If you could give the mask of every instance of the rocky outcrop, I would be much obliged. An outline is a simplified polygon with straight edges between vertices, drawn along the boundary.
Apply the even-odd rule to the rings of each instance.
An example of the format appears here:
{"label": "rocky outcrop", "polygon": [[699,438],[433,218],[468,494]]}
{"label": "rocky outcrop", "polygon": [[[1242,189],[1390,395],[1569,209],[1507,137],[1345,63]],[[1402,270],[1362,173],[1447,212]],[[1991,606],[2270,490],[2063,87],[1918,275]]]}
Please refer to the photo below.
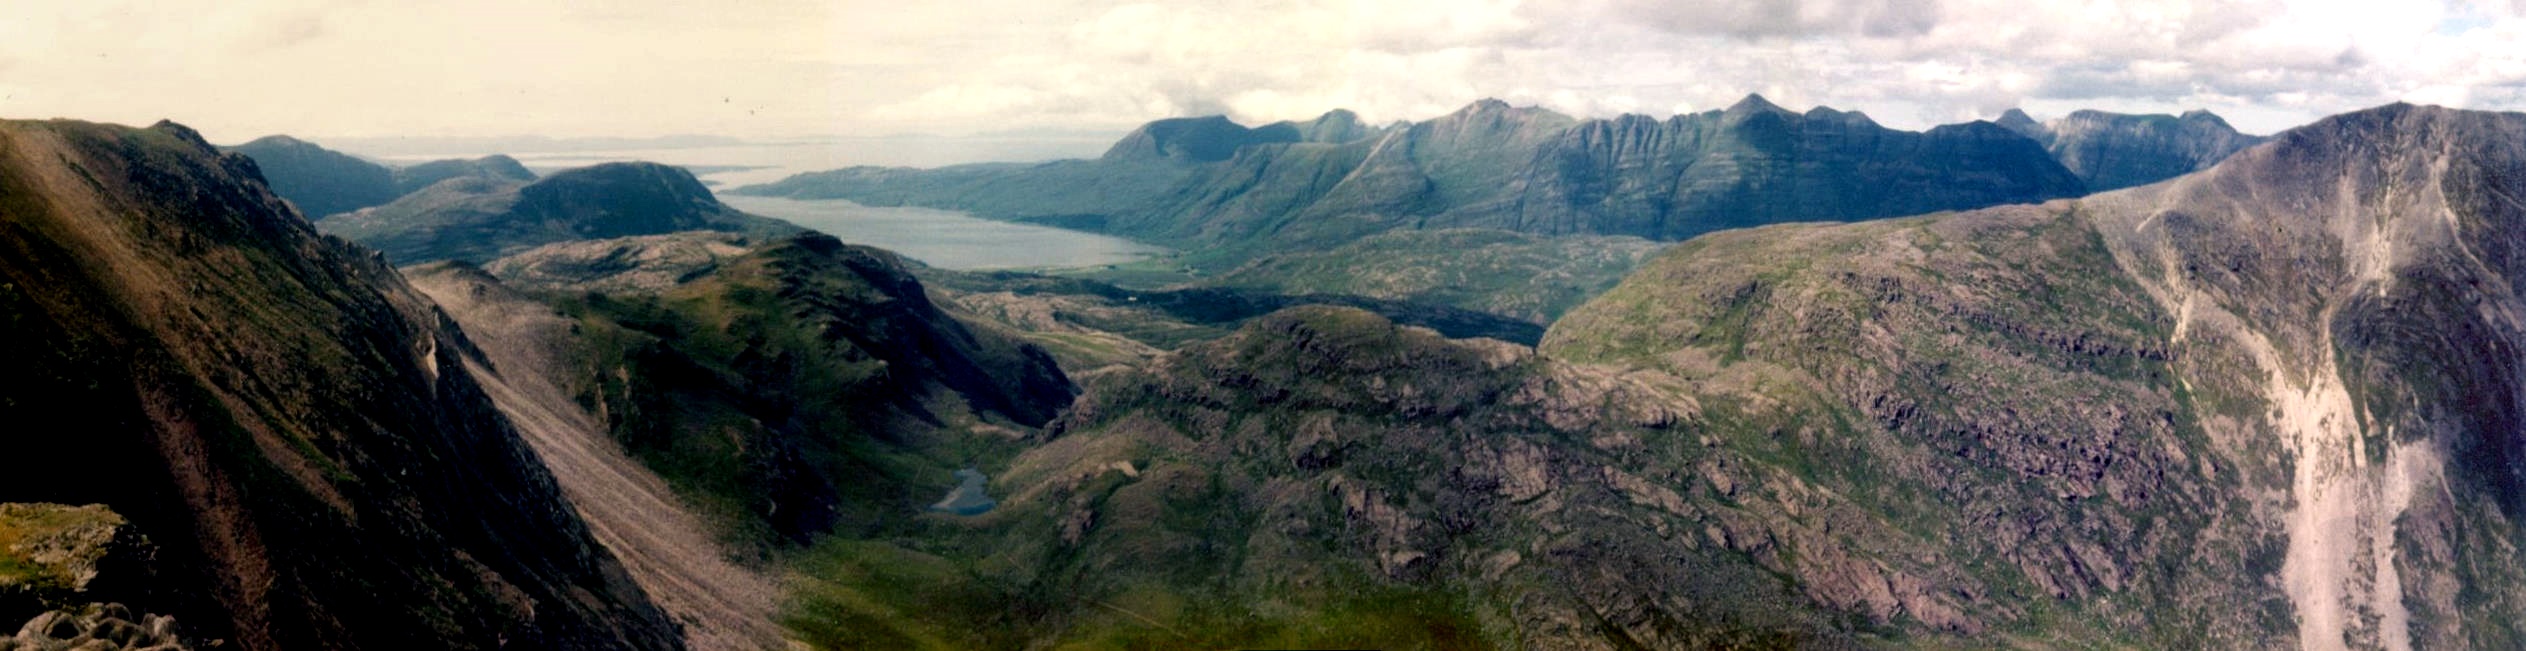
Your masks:
{"label": "rocky outcrop", "polygon": [[187,651],[193,647],[186,644],[172,618],[160,615],[136,615],[121,604],[100,603],[43,613],[30,620],[13,636],[0,638],[0,651]]}
{"label": "rocky outcrop", "polygon": [[371,252],[320,235],[266,188],[252,158],[218,153],[190,129],[167,122],[145,130],[57,120],[0,123],[0,312],[0,420],[13,424],[0,438],[19,462],[0,476],[0,500],[107,505],[156,542],[160,570],[144,610],[178,616],[203,636],[243,648],[674,648],[677,632],[597,543],[464,365],[477,354],[463,334]]}
{"label": "rocky outcrop", "polygon": [[690,173],[680,168],[648,163],[609,163],[559,172],[531,183],[486,176],[462,176],[441,182],[388,204],[325,220],[319,227],[324,231],[380,250],[399,265],[450,259],[477,263],[548,243],[703,230],[765,236],[795,233],[803,230],[788,223],[743,213],[721,203]]}
{"label": "rocky outcrop", "polygon": [[554,243],[506,256],[486,264],[483,269],[510,286],[531,291],[566,293],[656,293],[705,276],[761,243],[741,235],[713,232],[684,232],[667,234]]}
{"label": "rocky outcrop", "polygon": [[[0,621],[13,620],[39,609],[60,607],[98,599],[142,596],[149,582],[151,545],[122,517],[103,505],[69,506],[56,504],[0,503]],[[113,574],[101,581],[101,574]]]}
{"label": "rocky outcrop", "polygon": [[[963,563],[989,584],[1026,586],[999,606],[1059,621],[1030,639],[1049,645],[1151,632],[1194,646],[1305,638],[1292,622],[1399,621],[1377,645],[1602,648],[1968,646],[1987,640],[2111,639],[2135,647],[2355,649],[2504,648],[2520,634],[2520,468],[2526,257],[2526,116],[2395,105],[2323,119],[2173,181],[2072,200],[1852,224],[1796,224],[1714,233],[1671,248],[1551,328],[1538,352],[1497,342],[1451,340],[1349,310],[1301,307],[1250,321],[1234,334],[1086,380],[1087,391],[1035,446],[990,473],[999,507],[979,517]],[[1144,594],[1194,595],[1160,610]]]}

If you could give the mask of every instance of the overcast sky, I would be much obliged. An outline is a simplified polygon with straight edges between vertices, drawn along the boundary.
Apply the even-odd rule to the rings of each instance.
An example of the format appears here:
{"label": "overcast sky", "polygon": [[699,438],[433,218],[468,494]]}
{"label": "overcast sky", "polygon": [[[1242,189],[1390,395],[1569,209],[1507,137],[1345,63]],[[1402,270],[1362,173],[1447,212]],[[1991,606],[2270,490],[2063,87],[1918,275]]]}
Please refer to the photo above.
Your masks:
{"label": "overcast sky", "polygon": [[173,117],[224,143],[282,131],[309,137],[718,134],[752,138],[1037,130],[1118,132],[1150,118],[1219,113],[1247,122],[1310,117],[1343,106],[1375,121],[1431,118],[1486,96],[1587,116],[1719,109],[1752,91],[1799,110],[1817,104],[1865,111],[1887,124],[1909,128],[1992,116],[2014,105],[2046,118],[2080,107],[2158,111],[2208,107],[2249,131],[2269,132],[2337,112],[2400,100],[2482,109],[2526,110],[2526,0],[2097,2],[2026,0],[1748,0],[1728,2],[1452,0],[1126,3],[1071,0],[906,1],[682,0],[222,1],[9,0],[0,13],[0,117],[67,117],[141,124]]}

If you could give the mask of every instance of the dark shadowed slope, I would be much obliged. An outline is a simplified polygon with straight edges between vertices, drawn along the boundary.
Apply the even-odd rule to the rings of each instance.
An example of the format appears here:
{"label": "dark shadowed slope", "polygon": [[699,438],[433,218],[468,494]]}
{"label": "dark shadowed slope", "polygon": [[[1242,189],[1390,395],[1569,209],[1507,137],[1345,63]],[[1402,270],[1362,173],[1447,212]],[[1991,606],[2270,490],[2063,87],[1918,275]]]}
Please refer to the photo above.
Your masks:
{"label": "dark shadowed slope", "polygon": [[272,135],[227,149],[251,157],[263,171],[274,193],[290,201],[310,220],[389,202],[409,191],[398,188],[394,172],[385,166],[284,135]]}
{"label": "dark shadowed slope", "polygon": [[0,334],[0,413],[12,466],[0,475],[0,500],[108,504],[161,546],[159,586],[139,598],[145,611],[177,613],[193,630],[247,649],[572,648],[674,648],[677,631],[595,541],[465,367],[478,355],[457,329],[372,253],[318,235],[266,189],[251,159],[218,153],[190,130],[167,122],[146,130],[72,122],[0,122]]}

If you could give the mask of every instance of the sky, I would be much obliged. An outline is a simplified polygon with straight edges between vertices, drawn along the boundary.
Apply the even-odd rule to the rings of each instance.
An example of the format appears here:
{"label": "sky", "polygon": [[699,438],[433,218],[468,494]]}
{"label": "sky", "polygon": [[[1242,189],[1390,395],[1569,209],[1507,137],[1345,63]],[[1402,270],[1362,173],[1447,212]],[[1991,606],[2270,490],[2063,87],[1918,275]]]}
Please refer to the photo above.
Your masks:
{"label": "sky", "polygon": [[1298,0],[1259,2],[640,0],[449,0],[421,3],[386,0],[10,0],[0,15],[0,118],[65,117],[138,124],[174,118],[223,143],[279,132],[309,137],[719,135],[758,139],[905,134],[1117,134],[1152,118],[1220,114],[1251,124],[1351,108],[1372,122],[1430,119],[1487,96],[1591,118],[1632,112],[1658,116],[1722,108],[1753,92],[1795,109],[1827,104],[1906,129],[1993,116],[2013,106],[2047,119],[2081,107],[2146,113],[2208,108],[2249,132],[2270,133],[2326,115],[2400,100],[2477,109],[2526,110],[2526,0],[2087,2],[2040,0],[1556,0]]}

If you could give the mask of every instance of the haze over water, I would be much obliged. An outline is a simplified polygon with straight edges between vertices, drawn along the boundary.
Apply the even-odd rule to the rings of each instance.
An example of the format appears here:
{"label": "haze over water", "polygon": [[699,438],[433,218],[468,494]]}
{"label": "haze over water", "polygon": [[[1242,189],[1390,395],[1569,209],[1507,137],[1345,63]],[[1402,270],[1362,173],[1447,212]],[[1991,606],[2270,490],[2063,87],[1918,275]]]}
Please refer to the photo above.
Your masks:
{"label": "haze over water", "polygon": [[978,218],[956,211],[911,207],[871,207],[844,200],[807,201],[722,194],[722,201],[744,212],[780,219],[836,236],[846,242],[886,248],[937,267],[952,269],[983,269],[1092,266],[1123,263],[1166,252],[1163,248],[1099,234]]}
{"label": "haze over water", "polygon": [[561,169],[621,161],[648,161],[690,168],[723,202],[749,213],[785,220],[850,242],[889,249],[933,266],[951,269],[1078,267],[1124,263],[1167,252],[1163,248],[1100,234],[978,218],[959,211],[904,207],[873,207],[842,200],[801,200],[741,196],[728,193],[733,188],[775,181],[796,174],[863,165],[934,167],[975,162],[1095,157],[1109,142],[1080,138],[930,138],[909,137],[783,142],[761,142],[658,148],[504,152],[446,150],[375,152],[370,157],[395,165],[506,153],[542,176]]}

